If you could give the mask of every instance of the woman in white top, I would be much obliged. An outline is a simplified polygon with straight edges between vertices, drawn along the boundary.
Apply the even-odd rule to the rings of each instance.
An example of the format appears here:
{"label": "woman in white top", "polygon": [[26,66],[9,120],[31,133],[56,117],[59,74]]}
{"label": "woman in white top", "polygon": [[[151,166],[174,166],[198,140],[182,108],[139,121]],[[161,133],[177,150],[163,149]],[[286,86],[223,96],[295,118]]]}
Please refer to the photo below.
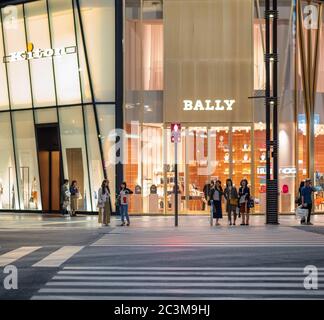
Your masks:
{"label": "woman in white top", "polygon": [[110,198],[109,181],[105,179],[102,183],[101,187],[98,192],[98,202],[97,206],[99,210],[98,222],[102,224],[104,226],[108,226],[110,222],[111,211]]}

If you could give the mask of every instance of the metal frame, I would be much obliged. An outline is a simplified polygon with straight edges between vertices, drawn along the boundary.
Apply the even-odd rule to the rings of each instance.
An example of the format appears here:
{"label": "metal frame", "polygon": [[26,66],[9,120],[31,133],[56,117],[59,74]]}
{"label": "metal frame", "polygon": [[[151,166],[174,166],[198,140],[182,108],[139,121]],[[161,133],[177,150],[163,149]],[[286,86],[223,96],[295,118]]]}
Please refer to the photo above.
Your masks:
{"label": "metal frame", "polygon": [[[265,0],[266,40],[265,67],[266,71],[266,96],[265,100],[266,110],[266,179],[267,183],[266,196],[266,224],[278,224],[279,203],[278,188],[279,183],[278,178],[279,174],[278,165],[278,93],[278,63],[277,40],[277,31],[278,15],[277,0]],[[272,33],[272,42],[270,38]]]}

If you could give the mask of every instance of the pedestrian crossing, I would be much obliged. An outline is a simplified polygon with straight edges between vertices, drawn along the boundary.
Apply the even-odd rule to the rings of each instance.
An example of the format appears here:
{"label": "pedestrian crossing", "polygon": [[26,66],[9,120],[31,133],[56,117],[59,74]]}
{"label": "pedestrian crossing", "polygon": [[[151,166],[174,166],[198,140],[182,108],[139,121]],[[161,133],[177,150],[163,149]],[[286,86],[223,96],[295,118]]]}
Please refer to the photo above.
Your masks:
{"label": "pedestrian crossing", "polygon": [[92,246],[99,247],[172,247],[324,247],[324,235],[304,231],[304,230],[288,227],[250,227],[237,227],[231,228],[224,228],[194,229],[187,229],[179,231],[175,229],[151,230],[141,230],[140,238],[138,235],[139,230],[122,228],[121,230],[116,229],[109,233],[102,236],[99,240],[92,244]]}
{"label": "pedestrian crossing", "polygon": [[227,268],[215,267],[125,267],[105,267],[67,266],[61,270],[42,288],[31,299],[36,300],[123,300],[180,300],[184,299],[193,300],[209,299],[213,300],[222,299],[324,299],[324,268],[318,268],[318,290],[305,290],[304,285],[305,275],[302,268],[280,267],[269,268],[247,267],[242,268],[238,267]]}
{"label": "pedestrian crossing", "polygon": [[[39,268],[39,267],[48,268],[60,267],[64,263],[67,261],[85,247],[81,246],[63,246],[58,249],[56,248],[51,248],[52,252],[36,263],[33,264],[32,267]],[[34,253],[38,251],[38,252],[42,249],[47,248],[40,246],[29,246],[31,247],[25,246],[27,247],[22,247],[12,250],[0,255],[0,267],[4,267],[8,265],[13,264],[28,256],[30,256]]]}

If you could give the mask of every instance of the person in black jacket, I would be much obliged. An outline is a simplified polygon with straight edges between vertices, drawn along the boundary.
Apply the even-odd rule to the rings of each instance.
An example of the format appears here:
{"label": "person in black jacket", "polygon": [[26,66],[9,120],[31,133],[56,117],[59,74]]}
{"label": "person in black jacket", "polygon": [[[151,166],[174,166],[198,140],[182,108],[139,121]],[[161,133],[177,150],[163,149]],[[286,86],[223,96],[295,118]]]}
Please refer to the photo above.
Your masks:
{"label": "person in black jacket", "polygon": [[298,190],[298,194],[297,203],[298,206],[302,205],[302,190],[305,185],[305,181],[301,181],[300,186]]}
{"label": "person in black jacket", "polygon": [[242,216],[242,221],[241,226],[248,226],[249,224],[249,217],[250,209],[249,205],[250,197],[250,190],[248,186],[248,181],[245,179],[243,179],[240,184],[239,193],[239,202],[240,212]]}
{"label": "person in black jacket", "polygon": [[222,219],[222,196],[224,195],[220,180],[217,180],[215,186],[215,187],[210,190],[210,199],[212,204],[213,210],[213,218],[216,219],[216,226],[219,226],[219,219]]}

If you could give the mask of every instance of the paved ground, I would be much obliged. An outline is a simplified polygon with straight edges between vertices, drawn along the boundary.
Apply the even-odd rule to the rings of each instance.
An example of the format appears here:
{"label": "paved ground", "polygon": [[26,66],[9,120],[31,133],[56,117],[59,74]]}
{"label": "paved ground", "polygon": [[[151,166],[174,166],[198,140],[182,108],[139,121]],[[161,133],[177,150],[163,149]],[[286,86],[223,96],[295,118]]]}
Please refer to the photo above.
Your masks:
{"label": "paved ground", "polygon": [[[133,217],[131,227],[119,227],[117,218],[113,218],[111,227],[104,228],[97,226],[96,217],[86,216],[72,219],[52,216],[26,215],[2,215],[0,217],[0,299],[197,299],[249,299],[254,298],[273,299],[297,299],[301,298],[324,299],[324,216],[315,216],[315,226],[300,226],[293,216],[281,217],[279,226],[266,226],[262,216],[253,217],[250,227],[227,226],[225,219],[221,227],[210,227],[208,217],[181,216],[179,228],[173,228],[173,217]],[[304,268],[307,264],[318,267],[318,290],[304,290]],[[6,265],[15,265],[18,269],[18,290],[5,290],[3,283],[6,276],[3,272]]]}

